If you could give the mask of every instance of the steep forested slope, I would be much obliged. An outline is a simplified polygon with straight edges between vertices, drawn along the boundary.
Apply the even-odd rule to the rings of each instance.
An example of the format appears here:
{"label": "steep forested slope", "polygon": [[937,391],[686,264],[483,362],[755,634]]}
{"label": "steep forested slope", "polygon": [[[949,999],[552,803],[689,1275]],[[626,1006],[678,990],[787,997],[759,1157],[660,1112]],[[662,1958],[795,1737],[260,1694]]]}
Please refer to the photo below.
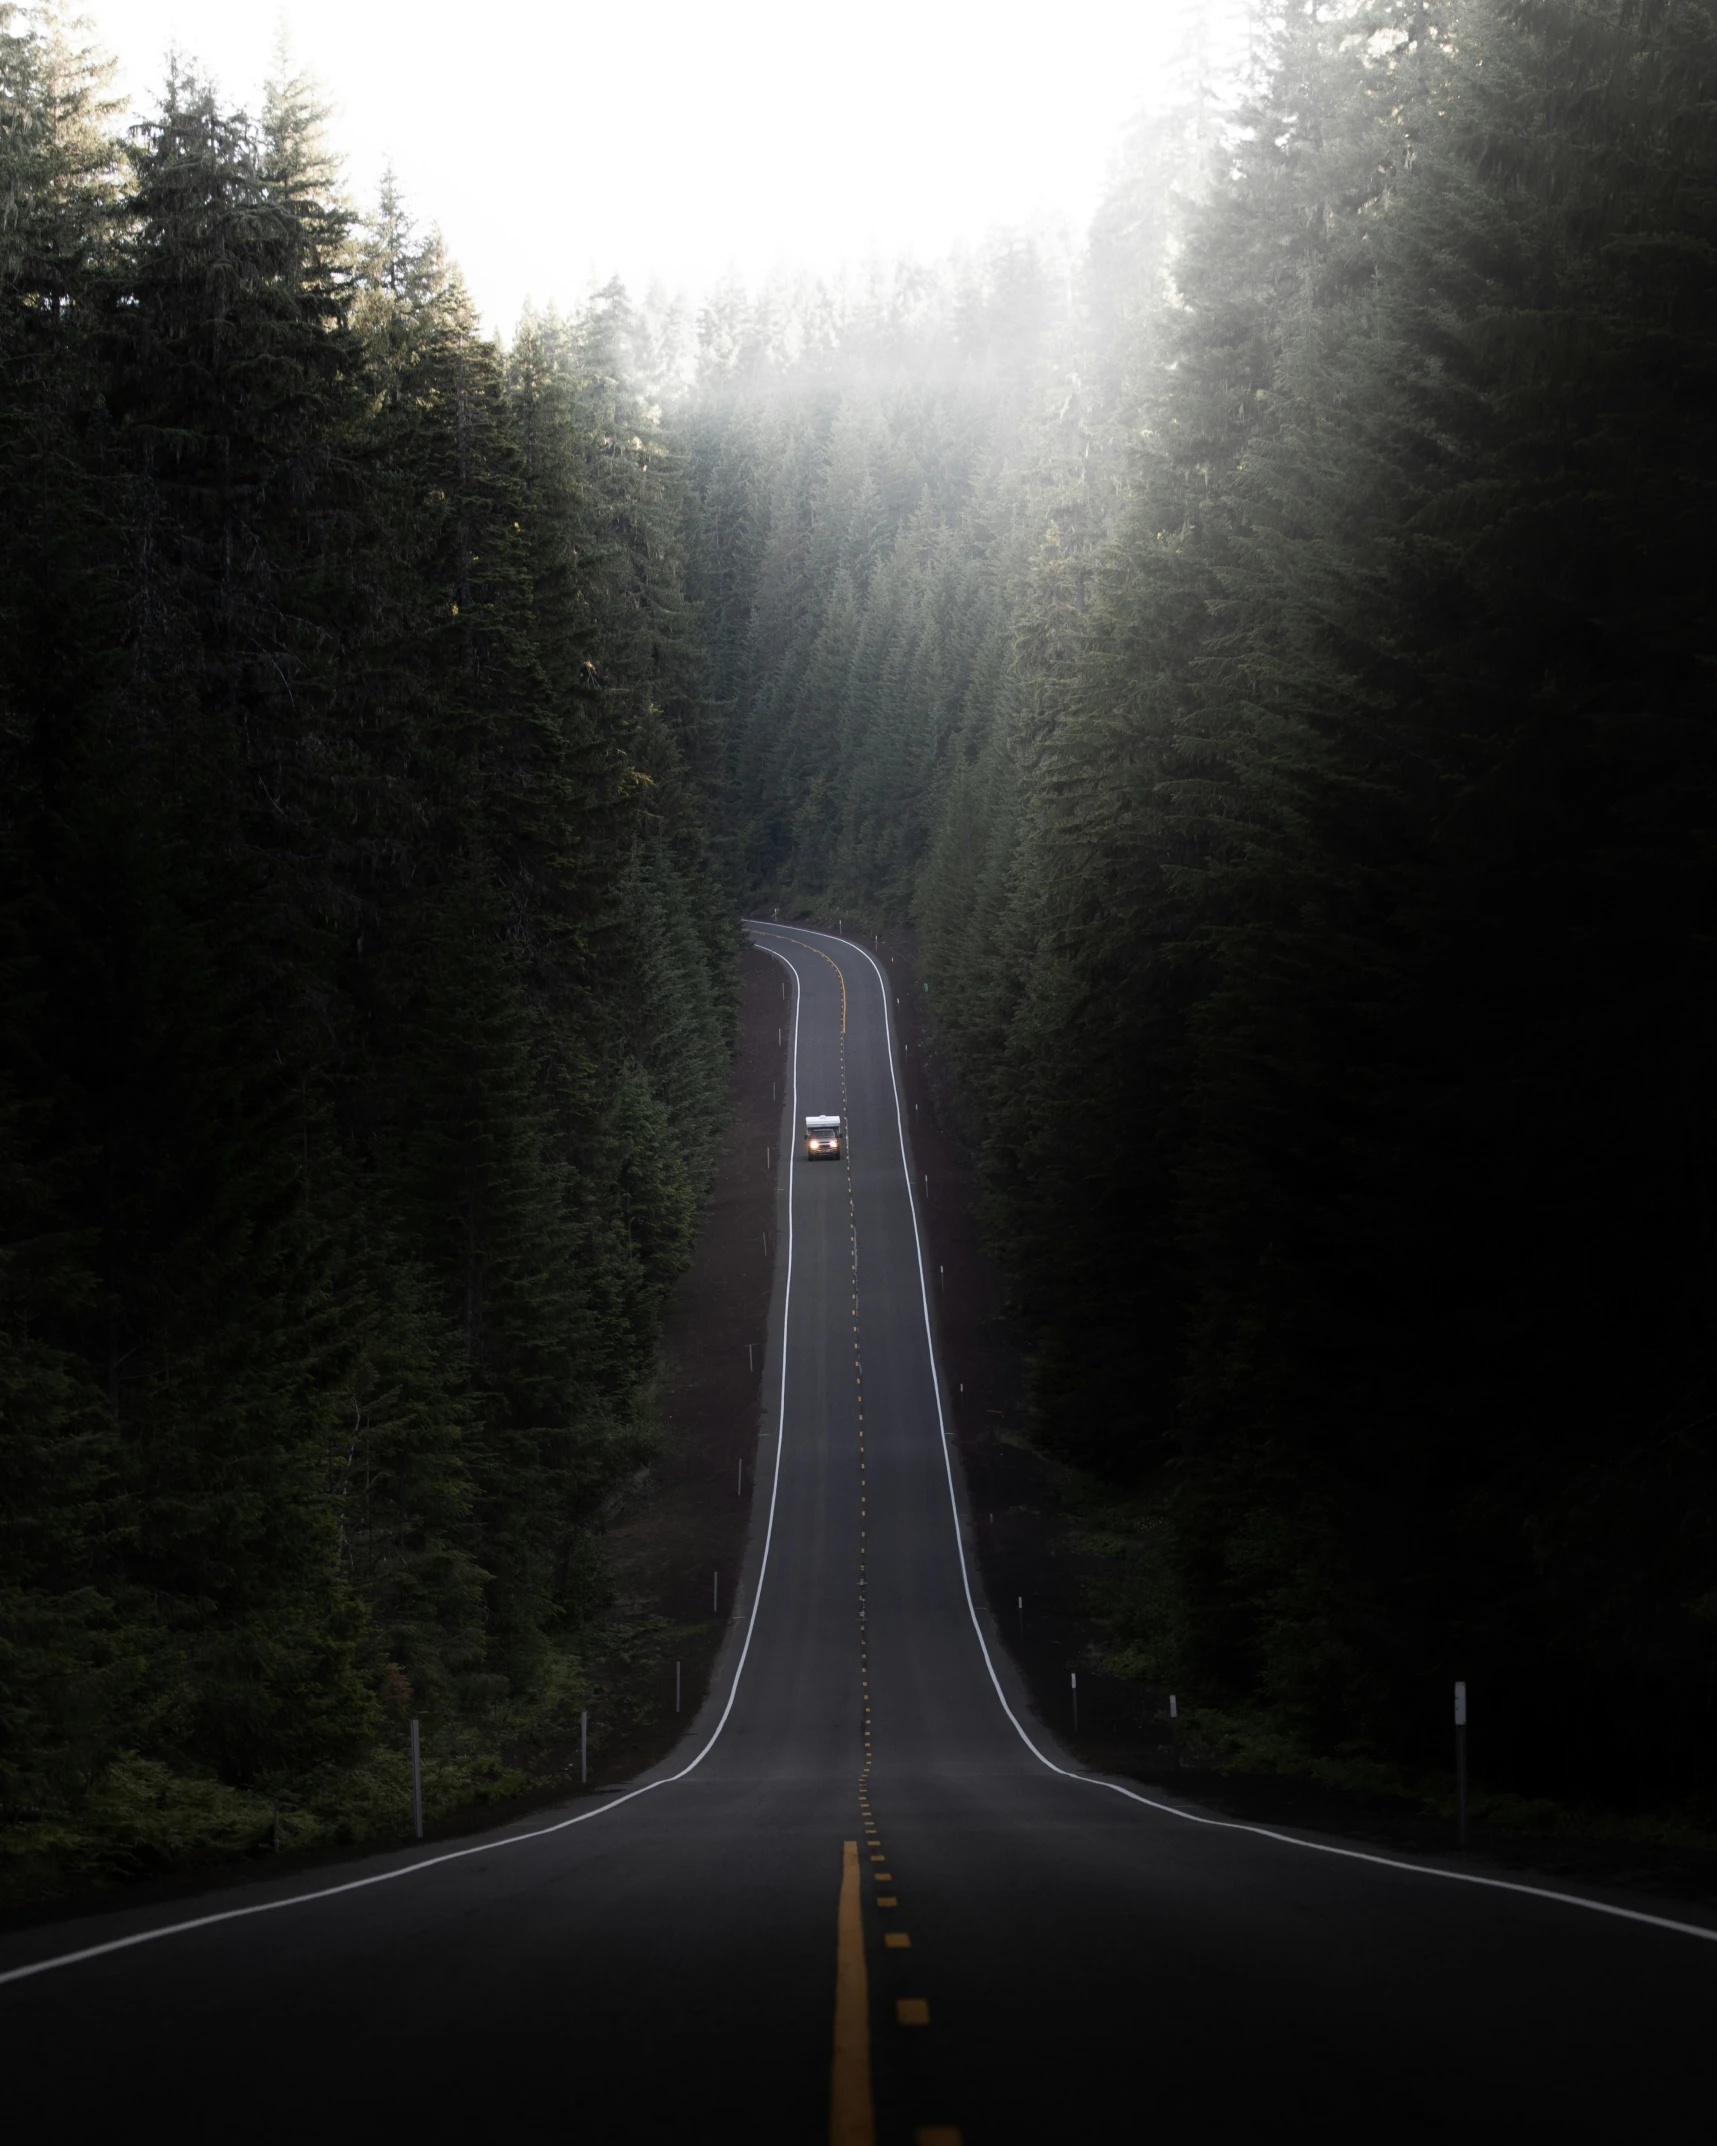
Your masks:
{"label": "steep forested slope", "polygon": [[662,1293],[682,1265],[716,1140],[728,1043],[732,903],[710,859],[718,769],[678,556],[682,485],[665,435],[629,379],[630,314],[612,292],[574,323],[528,320],[508,353],[479,338],[456,275],[391,196],[361,225],[339,208],[303,85],[281,81],[254,122],[178,77],[153,124],[116,149],[98,69],[55,21],[7,10],[0,26],[0,554],[0,950],[7,1006],[0,1083],[6,1222],[0,1260],[0,1674],[8,1844],[22,1855],[114,1860],[257,1831],[257,1797],[285,1797],[289,1838],[396,1817],[403,1715],[428,1716],[449,1799],[468,1792],[505,1738],[563,1733],[578,1696],[577,1626],[592,1604],[591,1520],[642,1452]]}
{"label": "steep forested slope", "polygon": [[1711,510],[1717,20],[1706,0],[1464,0],[1459,7],[1272,10],[1256,82],[1200,157],[1201,113],[1143,136],[1066,297],[1004,254],[977,295],[1010,321],[1002,361],[955,279],[926,302],[915,396],[896,386],[862,313],[839,348],[705,384],[690,432],[703,516],[738,532],[726,689],[737,700],[757,888],[919,922],[941,1035],[983,1150],[994,1239],[1033,1332],[1037,1436],[1132,1498],[1129,1657],[1137,1670],[1267,1718],[1293,1749],[1437,1759],[1451,1674],[1484,1691],[1489,1778],[1527,1788],[1695,1797],[1717,1740],[1712,1331],[1713,618],[1700,541]]}
{"label": "steep forested slope", "polygon": [[1226,115],[1201,94],[1138,129],[1079,257],[1012,238],[946,270],[707,306],[689,388],[616,292],[486,343],[451,268],[390,192],[366,220],[341,208],[303,86],[281,81],[255,121],[176,79],[153,126],[118,146],[97,69],[48,18],[0,9],[0,970],[0,1685],[8,1846],[121,1866],[189,1840],[251,1841],[276,1794],[305,1837],[398,1810],[400,1721],[426,1715],[451,1797],[579,1704],[578,1630],[601,1586],[591,1527],[643,1448],[659,1305],[693,1229],[726,1049],[732,890],[920,926],[939,1039],[983,1166],[990,1233],[1032,1337],[1035,1435],[1102,1482],[1116,1512],[1122,1661],[1299,1752],[1440,1758],[1447,1678],[1472,1681],[1492,1783],[1696,1801],[1717,1741],[1711,1249],[1713,842],[1711,500],[1717,25],[1709,0],[1486,0],[1314,10],[1262,10],[1254,80]]}

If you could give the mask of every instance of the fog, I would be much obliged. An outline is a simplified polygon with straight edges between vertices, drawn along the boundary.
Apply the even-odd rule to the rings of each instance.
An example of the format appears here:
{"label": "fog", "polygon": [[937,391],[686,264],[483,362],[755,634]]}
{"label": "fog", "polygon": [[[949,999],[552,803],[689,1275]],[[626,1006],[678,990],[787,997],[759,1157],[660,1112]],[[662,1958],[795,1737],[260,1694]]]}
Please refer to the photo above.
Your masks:
{"label": "fog", "polygon": [[732,271],[753,284],[775,271],[832,272],[873,255],[934,257],[997,228],[1083,228],[1128,119],[1163,94],[1191,12],[1184,0],[1102,0],[1057,23],[1026,7],[882,0],[862,11],[816,11],[780,0],[670,1],[649,10],[587,10],[507,0],[476,10],[442,0],[297,0],[277,16],[222,0],[97,0],[87,19],[121,66],[120,88],[137,109],[148,108],[172,47],[213,77],[230,103],[254,106],[281,30],[296,63],[325,84],[354,194],[366,200],[391,161],[420,220],[439,222],[488,323],[509,326],[526,298],[569,305],[616,272],[640,292],[655,280],[693,294]]}

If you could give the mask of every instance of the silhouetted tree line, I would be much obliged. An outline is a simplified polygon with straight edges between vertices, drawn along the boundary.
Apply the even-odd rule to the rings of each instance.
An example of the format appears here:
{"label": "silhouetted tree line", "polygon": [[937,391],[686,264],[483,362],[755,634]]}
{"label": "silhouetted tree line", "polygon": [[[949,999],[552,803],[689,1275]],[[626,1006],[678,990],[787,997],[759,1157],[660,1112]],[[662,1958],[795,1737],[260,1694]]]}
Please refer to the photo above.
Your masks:
{"label": "silhouetted tree line", "polygon": [[731,1022],[732,902],[710,849],[721,774],[679,562],[682,477],[639,378],[641,327],[614,291],[572,322],[528,317],[507,352],[480,336],[458,278],[390,192],[365,220],[342,208],[305,85],[283,77],[250,119],[180,73],[150,124],[119,139],[102,72],[57,15],[0,8],[0,1153],[5,1219],[0,1246],[0,1797],[12,1819],[67,1825],[130,1764],[157,1800],[181,1776],[265,1791],[357,1763],[411,1711],[497,1739],[564,1729],[581,1624],[601,1591],[592,1522],[643,1459],[663,1293],[683,1264],[718,1138]]}
{"label": "silhouetted tree line", "polygon": [[714,305],[688,435],[700,520],[692,567],[732,725],[743,859],[758,891],[920,925],[940,1037],[982,1165],[992,1234],[1031,1332],[1037,1437],[1107,1482],[1126,1514],[1122,1663],[1269,1723],[1291,1750],[1443,1763],[1450,1677],[1472,1681],[1481,1771],[1520,1790],[1707,1800],[1717,1740],[1717,1489],[1713,1185],[1717,1156],[1717,743],[1710,535],[1717,482],[1717,14],[1707,0],[1478,0],[1325,8],[1268,8],[1252,83],[1226,113],[1200,97],[1140,132],[1077,264],[1019,243],[937,278],[876,289],[836,318]]}

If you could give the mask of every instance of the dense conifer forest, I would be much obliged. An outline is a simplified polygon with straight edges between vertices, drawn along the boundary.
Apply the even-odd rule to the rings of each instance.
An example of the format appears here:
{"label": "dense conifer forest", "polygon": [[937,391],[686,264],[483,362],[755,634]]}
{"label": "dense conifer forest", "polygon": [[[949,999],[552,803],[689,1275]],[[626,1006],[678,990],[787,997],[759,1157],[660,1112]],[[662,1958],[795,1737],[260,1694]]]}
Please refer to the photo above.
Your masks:
{"label": "dense conifer forest", "polygon": [[393,190],[355,210],[325,150],[315,95],[285,68],[251,116],[181,71],[145,127],[123,131],[101,66],[53,11],[0,7],[0,1168],[0,1800],[18,1867],[102,1874],[261,1842],[276,1800],[306,1844],[399,1823],[404,1719],[425,1716],[443,1805],[506,1787],[505,1752],[553,1745],[579,1708],[605,1512],[649,1452],[661,1303],[685,1261],[719,1139],[741,902],[917,928],[936,1038],[1031,1362],[1031,1434],[1102,1510],[1113,1667],[1190,1695],[1212,1740],[1296,1766],[1441,1765],[1451,1676],[1471,1680],[1491,1790],[1642,1806],[1717,1827],[1716,748],[1708,530],[1717,475],[1717,12],[1709,0],[1274,0],[1233,93],[1189,54],[1183,96],[1137,125],[1088,234],[998,237],[952,261],[710,296],[692,322],[607,291],[486,340],[455,268]]}
{"label": "dense conifer forest", "polygon": [[1717,1820],[1717,1505],[1713,1231],[1717,777],[1710,566],[1717,327],[1717,18],[1707,0],[1417,0],[1263,11],[1248,86],[1232,106],[1200,92],[1139,131],[1082,251],[1007,241],[939,276],[880,280],[836,317],[814,303],[712,309],[687,435],[700,519],[690,557],[732,738],[745,869],[774,898],[919,928],[938,1035],[984,1175],[989,1225],[1031,1344],[1034,1437],[1102,1486],[1121,1668],[1196,1696],[1212,1730],[1296,1764],[1446,1765],[1449,1679],[1483,1692],[1485,1777],[1496,1791],[1651,1802]]}
{"label": "dense conifer forest", "polygon": [[23,1865],[122,1870],[264,1838],[279,1797],[289,1844],[400,1823],[405,1716],[430,1721],[432,1798],[445,1805],[508,1783],[501,1750],[565,1733],[580,1698],[579,1627],[600,1587],[591,1527],[647,1446],[659,1307],[686,1254],[719,1132],[732,1014],[733,903],[711,852],[719,772],[678,554],[682,477],[640,382],[640,326],[614,291],[573,320],[526,319],[505,351],[480,336],[457,275],[391,192],[361,218],[342,206],[305,83],[283,77],[251,119],[181,73],[148,126],[119,137],[101,71],[58,17],[0,10],[0,753],[0,954],[6,995],[0,1121],[6,1223],[0,1265],[0,1665],[7,1845]]}

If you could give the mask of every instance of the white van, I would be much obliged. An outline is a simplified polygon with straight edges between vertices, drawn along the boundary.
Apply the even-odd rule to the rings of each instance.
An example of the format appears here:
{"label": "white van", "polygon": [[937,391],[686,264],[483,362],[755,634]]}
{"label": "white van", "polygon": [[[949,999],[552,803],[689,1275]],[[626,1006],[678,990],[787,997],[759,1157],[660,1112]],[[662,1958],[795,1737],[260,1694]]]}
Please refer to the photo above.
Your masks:
{"label": "white van", "polygon": [[806,1155],[812,1159],[823,1158],[838,1159],[841,1152],[841,1118],[837,1115],[806,1116],[805,1123]]}

